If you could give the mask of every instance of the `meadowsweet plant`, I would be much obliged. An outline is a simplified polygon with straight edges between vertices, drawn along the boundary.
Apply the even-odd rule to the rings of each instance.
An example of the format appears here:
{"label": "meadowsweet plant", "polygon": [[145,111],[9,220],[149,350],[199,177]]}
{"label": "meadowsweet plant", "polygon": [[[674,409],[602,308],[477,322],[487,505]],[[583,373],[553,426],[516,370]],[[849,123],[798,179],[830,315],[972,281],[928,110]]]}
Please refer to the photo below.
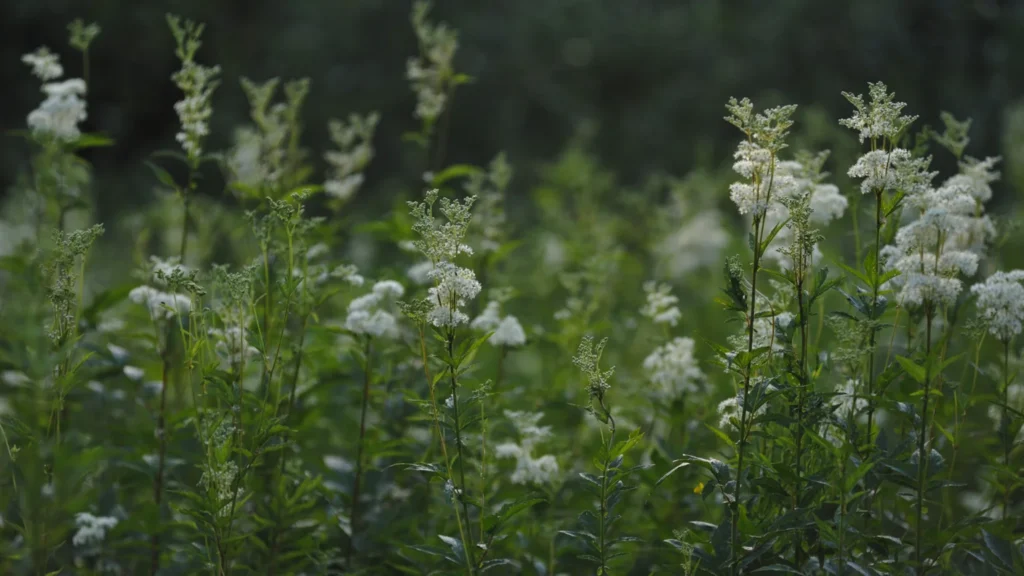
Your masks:
{"label": "meadowsweet plant", "polygon": [[[732,156],[715,158],[713,145],[687,173],[616,175],[601,165],[601,127],[586,122],[551,162],[519,167],[515,141],[461,159],[465,146],[447,148],[466,112],[454,90],[473,90],[465,73],[483,60],[459,51],[459,33],[417,1],[409,19],[416,44],[403,69],[378,71],[410,84],[409,111],[392,119],[311,97],[321,78],[222,81],[228,69],[207,63],[204,24],[168,15],[177,65],[166,87],[176,94],[169,149],[147,153],[159,202],[119,219],[94,209],[100,168],[119,162],[90,104],[90,70],[102,40],[99,24],[72,21],[67,46],[24,47],[21,81],[40,88],[40,99],[23,105],[25,161],[0,209],[0,574],[296,575],[311,574],[512,574],[861,575],[1020,574],[1024,569],[1024,390],[1020,338],[1024,322],[1024,277],[1013,248],[1019,244],[1015,196],[1022,151],[1011,112],[1003,156],[976,155],[972,122],[945,111],[928,128],[881,82],[847,98],[842,121],[791,106],[756,108],[750,99],[729,99],[724,120],[739,131]],[[316,147],[304,121],[307,101],[329,120]],[[370,169],[377,156],[395,154],[395,174]],[[380,141],[397,128],[414,150]],[[216,134],[229,118],[244,118],[242,125]]]}

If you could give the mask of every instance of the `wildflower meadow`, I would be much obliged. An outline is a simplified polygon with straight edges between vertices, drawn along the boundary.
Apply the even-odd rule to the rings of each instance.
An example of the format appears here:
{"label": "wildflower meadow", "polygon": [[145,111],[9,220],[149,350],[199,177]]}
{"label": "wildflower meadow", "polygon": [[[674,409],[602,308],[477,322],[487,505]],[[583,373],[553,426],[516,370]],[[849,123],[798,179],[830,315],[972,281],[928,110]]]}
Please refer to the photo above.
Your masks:
{"label": "wildflower meadow", "polygon": [[[882,79],[848,85],[840,118],[807,117],[801,105],[729,97],[707,113],[729,131],[731,149],[707,167],[652,176],[629,190],[603,168],[586,133],[528,175],[499,147],[479,166],[449,155],[461,94],[475,89],[456,31],[423,2],[414,2],[404,23],[419,48],[388,74],[405,79],[413,106],[391,119],[374,109],[336,110],[326,126],[306,123],[304,111],[319,79],[231,76],[209,57],[208,42],[220,32],[181,13],[146,34],[162,36],[178,67],[160,89],[173,94],[177,133],[144,152],[142,200],[108,220],[96,206],[106,192],[101,164],[119,135],[91,129],[90,74],[110,65],[94,52],[105,40],[104,22],[72,21],[64,45],[22,47],[22,80],[38,88],[37,105],[3,135],[23,153],[0,222],[0,575],[486,574],[571,575],[1024,575],[1024,271],[1008,265],[1022,244],[1015,199],[1024,191],[1024,104],[1006,114],[1002,148],[976,145],[972,121],[954,107],[936,117],[923,117]],[[218,135],[221,94],[244,98],[246,122]],[[398,154],[415,178],[369,177],[383,154]],[[382,123],[403,126],[397,142],[384,142]],[[310,133],[323,134],[324,150],[307,145]]]}

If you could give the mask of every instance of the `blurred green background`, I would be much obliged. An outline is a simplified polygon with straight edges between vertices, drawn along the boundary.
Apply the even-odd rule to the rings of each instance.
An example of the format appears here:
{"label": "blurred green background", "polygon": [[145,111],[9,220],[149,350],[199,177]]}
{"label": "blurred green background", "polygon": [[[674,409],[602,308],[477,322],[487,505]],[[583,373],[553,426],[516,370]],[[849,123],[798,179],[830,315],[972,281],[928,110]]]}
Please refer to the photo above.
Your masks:
{"label": "blurred green background", "polygon": [[[1024,2],[987,0],[725,1],[520,0],[505,2],[436,1],[433,18],[457,28],[461,38],[455,66],[476,80],[456,93],[446,162],[484,164],[502,149],[518,171],[510,192],[514,198],[534,186],[541,164],[554,159],[583,125],[592,131],[590,148],[623,186],[640,185],[652,173],[686,174],[693,168],[726,166],[737,135],[722,119],[724,101],[731,95],[752,97],[760,107],[789,101],[803,106],[799,130],[820,146],[857,148],[852,135],[839,142],[813,126],[832,124],[849,111],[840,91],[864,92],[868,81],[884,80],[923,122],[936,124],[940,109],[975,119],[969,153],[979,156],[1001,154],[1005,111],[1024,91]],[[88,152],[94,167],[99,220],[107,221],[148,201],[154,178],[141,162],[155,149],[174,147],[176,90],[169,77],[178,66],[163,15],[169,11],[208,23],[199,61],[223,67],[223,85],[216,91],[211,149],[226,149],[234,127],[246,120],[247,106],[236,78],[310,77],[313,88],[305,109],[305,141],[317,163],[328,143],[326,119],[378,109],[383,119],[375,141],[378,153],[355,208],[387,199],[398,182],[413,183],[422,167],[412,160],[400,134],[417,126],[410,114],[415,103],[404,76],[406,59],[417,52],[406,0],[266,1],[4,0],[0,5],[0,84],[4,92],[0,130],[24,128],[26,114],[40,102],[38,86],[19,56],[45,44],[60,53],[69,75],[81,74],[77,54],[66,47],[66,24],[76,16],[99,23],[104,31],[92,47],[88,129],[114,136],[116,146]],[[9,190],[29,154],[22,141],[5,135],[0,144],[0,190]],[[204,185],[202,193],[219,194],[220,186]]]}

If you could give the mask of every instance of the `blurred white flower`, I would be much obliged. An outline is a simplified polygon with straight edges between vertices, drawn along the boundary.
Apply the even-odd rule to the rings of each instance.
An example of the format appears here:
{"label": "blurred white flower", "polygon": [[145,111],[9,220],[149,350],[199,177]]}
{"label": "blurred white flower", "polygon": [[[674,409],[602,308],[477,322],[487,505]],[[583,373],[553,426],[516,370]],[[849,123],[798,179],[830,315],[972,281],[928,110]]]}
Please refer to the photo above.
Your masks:
{"label": "blurred white flower", "polygon": [[100,544],[104,539],[107,531],[115,527],[118,523],[118,519],[114,517],[109,517],[103,516],[97,517],[87,513],[77,513],[75,519],[78,529],[72,539],[73,546],[87,546]]}
{"label": "blurred white flower", "polygon": [[692,338],[677,337],[652,352],[643,362],[643,367],[651,382],[656,388],[656,395],[664,401],[672,401],[685,395],[700,392],[699,384],[703,381],[704,377],[693,354],[695,343]]}

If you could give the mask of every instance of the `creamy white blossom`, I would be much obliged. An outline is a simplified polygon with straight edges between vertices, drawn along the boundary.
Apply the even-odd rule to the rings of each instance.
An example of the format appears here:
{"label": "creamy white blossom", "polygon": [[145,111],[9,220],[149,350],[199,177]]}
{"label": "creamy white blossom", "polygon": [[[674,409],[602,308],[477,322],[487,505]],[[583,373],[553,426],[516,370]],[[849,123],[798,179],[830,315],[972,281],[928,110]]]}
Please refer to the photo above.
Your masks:
{"label": "creamy white blossom", "polygon": [[63,74],[63,69],[60,63],[59,56],[51,51],[47,47],[43,46],[32,53],[26,54],[22,56],[22,62],[32,67],[32,72],[36,77],[45,82],[60,78]]}
{"label": "creamy white blossom", "polygon": [[685,394],[692,394],[700,391],[700,386],[704,380],[704,376],[694,355],[695,342],[692,338],[678,337],[654,350],[643,362],[643,367],[655,389],[656,395],[667,402],[680,398]]}
{"label": "creamy white blossom", "polygon": [[392,280],[384,280],[376,283],[370,292],[354,299],[350,302],[344,328],[354,333],[377,337],[395,338],[398,334],[398,327],[397,320],[393,312],[395,300],[404,294],[404,289],[399,283]]}
{"label": "creamy white blossom", "polygon": [[1015,270],[1007,272],[996,272],[984,281],[971,287],[971,292],[977,296],[977,305],[980,317],[987,326],[990,333],[1003,341],[1008,341],[1021,333],[1024,322],[1024,283],[1024,270]]}
{"label": "creamy white blossom", "polygon": [[29,113],[26,121],[34,134],[45,135],[68,142],[76,140],[80,136],[79,123],[85,120],[87,116],[85,101],[81,98],[86,92],[86,85],[84,81],[78,78],[44,84],[41,89],[47,96],[38,108]]}
{"label": "creamy white blossom", "polygon": [[178,314],[183,315],[188,314],[191,309],[191,299],[183,294],[173,294],[164,292],[149,286],[139,286],[129,291],[129,299],[133,302],[146,305],[152,319],[169,319]]}
{"label": "creamy white blossom", "polygon": [[668,324],[674,327],[681,318],[682,314],[677,306],[678,298],[671,294],[671,287],[666,284],[660,284],[650,281],[643,284],[643,288],[646,295],[646,304],[641,310],[642,315],[651,319],[656,324]]}
{"label": "creamy white blossom", "polygon": [[480,292],[482,288],[473,271],[468,269],[459,267],[450,262],[439,262],[435,268],[428,274],[435,284],[428,292],[429,298],[434,307],[428,317],[433,326],[455,326],[468,322],[469,318],[461,309],[470,300],[476,297]]}
{"label": "creamy white blossom", "polygon": [[324,184],[324,190],[329,196],[342,200],[348,200],[354,195],[365,180],[362,172],[374,156],[374,150],[372,140],[380,116],[374,112],[365,116],[351,115],[347,122],[333,119],[328,124],[331,139],[337,149],[325,152],[324,158],[328,164],[328,177]]}
{"label": "creamy white blossom", "polygon": [[914,308],[926,304],[952,304],[962,289],[962,284],[957,276],[975,274],[979,255],[947,242],[968,229],[975,205],[974,199],[961,187],[945,186],[937,189],[928,188],[906,197],[905,202],[908,207],[917,211],[918,217],[900,228],[897,232],[894,245],[885,246],[880,252],[880,258],[887,269],[901,272],[890,282],[900,288],[900,303]]}
{"label": "creamy white blossom", "polygon": [[481,314],[474,318],[470,324],[471,329],[485,332],[495,330],[500,324],[502,319],[500,313],[500,303],[496,301],[492,300],[487,305]]}
{"label": "creamy white blossom", "polygon": [[548,484],[556,480],[559,474],[558,460],[552,455],[534,456],[534,451],[538,443],[551,436],[551,428],[547,426],[539,426],[539,422],[543,417],[543,413],[536,413],[505,410],[505,415],[516,426],[520,439],[519,443],[505,442],[495,447],[496,458],[516,458],[516,467],[511,477],[512,483],[540,485]]}
{"label": "creamy white blossom", "polygon": [[72,539],[73,546],[87,546],[100,544],[105,538],[107,531],[115,527],[118,523],[118,519],[114,517],[102,516],[97,517],[89,513],[78,513],[75,518],[75,522],[78,529]]}
{"label": "creamy white blossom", "polygon": [[494,332],[489,341],[493,345],[498,346],[517,347],[526,344],[526,335],[524,330],[516,317],[508,314],[502,321]]}

